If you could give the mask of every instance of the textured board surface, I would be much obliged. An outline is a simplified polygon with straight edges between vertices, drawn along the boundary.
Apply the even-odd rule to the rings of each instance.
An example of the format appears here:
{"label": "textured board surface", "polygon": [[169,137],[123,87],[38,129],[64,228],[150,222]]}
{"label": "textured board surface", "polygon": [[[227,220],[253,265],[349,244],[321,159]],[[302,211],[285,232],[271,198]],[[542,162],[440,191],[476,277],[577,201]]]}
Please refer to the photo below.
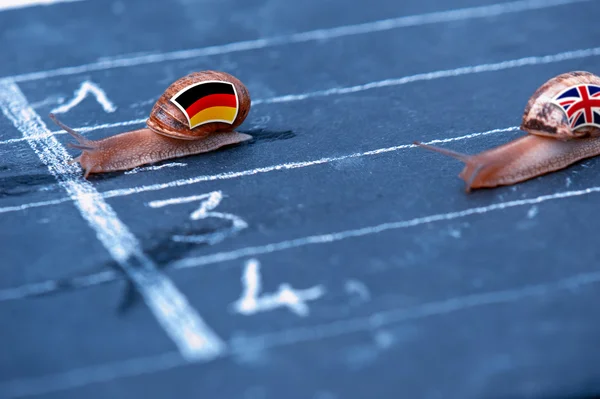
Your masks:
{"label": "textured board surface", "polygon": [[[411,142],[439,140],[437,145],[472,154],[523,135],[517,128],[527,99],[546,79],[574,69],[600,73],[599,0],[455,0],[451,1],[239,0],[86,0],[0,10],[0,398],[237,398],[241,399],[476,398],[548,398],[589,397],[600,392],[600,323],[596,306],[600,300],[600,248],[597,244],[600,161],[594,158],[516,186],[465,193],[458,161],[412,147]],[[254,105],[240,131],[255,136],[251,142],[203,155],[162,162],[149,168],[82,179],[80,169],[66,163],[78,151],[65,148],[70,139],[49,120],[48,113],[57,109],[62,120],[94,139],[142,126],[159,94],[177,78],[202,69],[224,70],[238,77],[250,90]]]}

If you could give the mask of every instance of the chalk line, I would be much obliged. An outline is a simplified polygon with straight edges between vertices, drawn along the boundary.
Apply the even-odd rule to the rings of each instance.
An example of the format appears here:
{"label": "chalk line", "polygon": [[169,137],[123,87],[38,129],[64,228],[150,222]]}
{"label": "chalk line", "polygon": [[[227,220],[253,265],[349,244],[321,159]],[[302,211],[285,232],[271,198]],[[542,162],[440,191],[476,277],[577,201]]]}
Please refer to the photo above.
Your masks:
{"label": "chalk line", "polygon": [[178,269],[203,266],[253,256],[261,255],[310,245],[330,243],[352,238],[361,237],[393,230],[408,228],[435,222],[452,220],[477,214],[481,214],[520,206],[537,204],[552,200],[568,198],[600,192],[600,186],[581,190],[560,192],[549,195],[545,195],[534,198],[497,203],[491,205],[466,209],[461,211],[431,215],[402,221],[386,223],[354,229],[325,234],[315,235],[259,246],[248,247],[235,250],[188,258],[171,263],[170,267]]}
{"label": "chalk line", "polygon": [[160,170],[166,168],[183,167],[187,166],[187,163],[176,162],[172,162],[170,163],[163,164],[161,165],[153,166],[137,167],[133,169],[124,172],[124,174],[128,175],[129,174],[135,174],[141,172],[153,171]]}
{"label": "chalk line", "polygon": [[[375,89],[403,85],[412,83],[467,75],[479,73],[498,71],[528,66],[541,65],[597,56],[600,56],[600,47],[568,51],[544,56],[533,56],[493,63],[474,65],[411,75],[398,78],[393,78],[345,87],[335,88],[298,94],[291,94],[262,99],[252,100],[252,106],[300,101],[314,98],[355,93]],[[76,128],[79,132],[84,133],[99,129],[130,126],[146,123],[147,118],[140,118],[127,121]],[[12,144],[24,141],[23,137],[5,140],[0,140],[0,145]],[[57,130],[38,138],[44,138],[50,135],[67,133],[62,130]]]}
{"label": "chalk line", "polygon": [[[101,124],[92,126],[87,126],[75,128],[79,133],[85,133],[96,130],[135,125],[145,124],[148,118],[143,118],[141,119],[135,119],[127,121],[112,123]],[[53,131],[48,131],[47,133],[43,133],[30,137],[35,140],[44,139],[56,135],[60,135],[67,134],[67,132],[63,130],[57,130]],[[27,140],[24,138],[16,138],[0,141],[0,145],[10,144],[22,142]]]}
{"label": "chalk line", "polygon": [[[165,206],[172,205],[182,204],[204,200],[210,198],[212,192],[210,193],[206,193],[198,195],[189,196],[183,197],[172,198],[165,200],[156,200],[148,202],[147,206],[154,208],[160,208]],[[220,191],[214,191],[222,194]]]}
{"label": "chalk line", "polygon": [[82,1],[83,0],[2,0],[0,3],[0,12],[5,10],[21,8],[37,6],[44,6],[51,5],[59,3]]}
{"label": "chalk line", "polygon": [[[102,194],[106,198],[125,196],[144,192],[161,190],[169,188],[178,187],[210,181],[225,180],[275,171],[290,170],[325,164],[348,159],[382,154],[410,148],[417,148],[412,144],[400,145],[334,157],[326,157],[310,161],[285,163],[235,172],[228,172],[212,175],[203,175],[186,179],[175,180],[167,183],[160,183],[123,189],[108,190]],[[513,126],[514,127],[503,128],[446,139],[437,139],[426,142],[426,144],[435,144],[446,143],[474,138],[487,135],[505,132],[517,131],[519,127]]]}
{"label": "chalk line", "polygon": [[63,104],[65,102],[65,98],[61,96],[51,96],[45,99],[34,103],[30,103],[30,106],[35,109],[43,107],[50,105],[56,106],[57,105]]}
{"label": "chalk line", "polygon": [[[228,172],[212,175],[203,175],[191,178],[175,180],[167,183],[160,183],[123,189],[110,190],[102,193],[103,198],[110,198],[131,195],[151,191],[156,191],[170,188],[196,184],[209,181],[225,180],[277,171],[290,170],[326,164],[347,159],[376,155],[407,149],[416,148],[414,144],[403,144],[403,145],[381,148],[364,152],[349,154],[336,157],[326,157],[310,161],[285,163],[235,172]],[[440,144],[470,139],[500,133],[519,131],[518,125],[513,127],[501,128],[444,139],[436,139],[429,141],[423,143],[427,144]],[[0,213],[14,212],[36,207],[50,206],[70,201],[69,197],[61,199],[24,204],[16,206],[0,207]]]}
{"label": "chalk line", "polygon": [[[111,123],[101,124],[97,125],[80,127],[75,130],[81,133],[86,133],[95,130],[101,129],[105,129],[119,127],[124,127],[134,125],[145,124],[148,118],[140,118],[127,121]],[[53,135],[58,134],[66,134],[65,130],[56,130],[49,133]]]}
{"label": "chalk line", "polygon": [[278,332],[264,334],[244,339],[244,348],[237,348],[232,345],[232,353],[247,350],[258,350],[307,342],[336,337],[343,335],[380,328],[386,326],[408,321],[449,314],[454,312],[467,310],[482,306],[499,305],[518,301],[524,299],[545,296],[567,290],[572,290],[589,285],[600,283],[600,272],[591,272],[589,273],[582,273],[552,282],[546,283],[527,285],[523,287],[454,297],[448,299],[421,304],[413,307],[380,311],[368,316],[342,320],[316,326],[294,328]]}
{"label": "chalk line", "polygon": [[399,78],[387,79],[348,87],[336,88],[299,94],[284,95],[263,100],[252,101],[252,105],[282,103],[292,102],[305,100],[311,98],[354,93],[380,88],[396,86],[422,81],[428,81],[437,79],[504,70],[528,66],[540,65],[553,63],[596,56],[600,55],[600,47],[590,48],[563,52],[551,55],[541,56],[534,56],[504,61],[496,63],[492,63],[469,66],[412,75]]}
{"label": "chalk line", "polygon": [[89,287],[119,280],[121,276],[112,270],[110,271],[105,271],[78,277],[67,278],[60,280],[48,280],[36,283],[33,283],[18,287],[5,289],[0,290],[0,302],[5,301],[14,300],[50,294],[58,291],[73,290]]}
{"label": "chalk line", "polygon": [[224,344],[206,324],[169,279],[159,271],[153,261],[142,251],[140,243],[106,202],[92,184],[83,178],[81,169],[76,164],[68,165],[71,158],[64,147],[53,136],[42,139],[30,139],[32,135],[47,133],[48,129],[30,105],[17,85],[9,81],[0,81],[0,107],[3,113],[24,136],[33,150],[65,190],[89,225],[96,233],[97,237],[125,273],[132,281],[159,322],[177,346],[184,357],[191,360],[202,358],[210,359],[220,355],[224,349]]}
{"label": "chalk line", "polygon": [[[481,214],[520,206],[533,205],[553,200],[570,198],[600,192],[600,185],[581,190],[558,192],[533,198],[497,203],[486,206],[471,208],[460,211],[424,216],[403,221],[385,223],[354,229],[325,234],[308,236],[259,246],[246,247],[231,251],[220,252],[208,255],[184,259],[171,263],[168,267],[175,269],[199,267],[247,257],[267,254],[309,245],[323,244],[395,230],[413,227],[429,223],[452,220],[477,214]],[[24,286],[6,289],[0,289],[0,301],[19,299],[29,296],[30,284]],[[98,275],[90,275],[91,279],[98,280]],[[85,277],[79,277],[80,285]]]}
{"label": "chalk line", "polygon": [[45,79],[51,77],[70,75],[95,71],[156,63],[260,49],[297,43],[328,40],[350,36],[430,24],[490,17],[516,13],[591,1],[594,0],[524,0],[483,6],[442,11],[394,18],[358,24],[335,27],[302,32],[289,35],[250,40],[186,50],[133,56],[119,56],[78,66],[60,68],[51,70],[15,75],[8,78],[18,82]]}
{"label": "chalk line", "polygon": [[31,208],[42,207],[61,204],[66,202],[70,202],[72,200],[69,198],[62,198],[60,199],[52,200],[36,202],[12,206],[0,207],[0,213],[4,213],[20,211],[26,210]]}
{"label": "chalk line", "polygon": [[53,375],[48,375],[33,379],[26,379],[0,383],[0,395],[4,398],[18,398],[41,395],[81,387],[89,384],[106,382],[129,376],[134,376],[159,372],[190,364],[176,352],[169,352],[163,354],[150,357],[138,358],[76,369]]}
{"label": "chalk line", "polygon": [[[411,307],[379,311],[368,316],[346,319],[318,325],[296,328],[247,337],[240,344],[230,340],[231,350],[226,354],[233,356],[244,353],[337,337],[358,332],[369,331],[391,325],[473,309],[484,306],[510,304],[521,300],[551,295],[600,283],[600,271],[574,275],[570,277],[554,281],[515,288],[454,297],[425,303]],[[9,398],[48,394],[85,386],[96,383],[106,383],[117,379],[159,372],[188,365],[175,353],[166,353],[155,357],[132,359],[120,362],[97,365],[39,377],[22,379],[0,383],[0,395]]]}

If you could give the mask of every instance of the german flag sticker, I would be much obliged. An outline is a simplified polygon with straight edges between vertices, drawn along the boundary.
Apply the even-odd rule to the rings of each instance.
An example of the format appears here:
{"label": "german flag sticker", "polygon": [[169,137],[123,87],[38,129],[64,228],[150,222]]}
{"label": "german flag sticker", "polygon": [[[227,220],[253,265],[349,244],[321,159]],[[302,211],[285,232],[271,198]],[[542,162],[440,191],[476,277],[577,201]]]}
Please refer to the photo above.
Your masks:
{"label": "german flag sticker", "polygon": [[191,129],[201,125],[213,122],[220,122],[233,124],[237,116],[239,107],[239,102],[236,90],[233,83],[221,81],[206,81],[191,85],[183,89],[173,96],[171,100],[185,115],[189,123]]}

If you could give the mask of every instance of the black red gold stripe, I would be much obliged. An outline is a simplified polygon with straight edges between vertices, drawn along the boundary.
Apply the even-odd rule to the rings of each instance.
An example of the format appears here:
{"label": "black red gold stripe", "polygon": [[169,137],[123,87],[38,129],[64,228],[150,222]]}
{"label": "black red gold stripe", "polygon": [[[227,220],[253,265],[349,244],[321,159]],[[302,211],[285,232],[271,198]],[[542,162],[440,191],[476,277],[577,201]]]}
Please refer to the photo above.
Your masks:
{"label": "black red gold stripe", "polygon": [[176,105],[185,113],[191,128],[210,122],[220,122],[233,123],[237,115],[239,104],[236,91],[232,83],[226,82],[210,81],[190,86],[176,94],[171,100]]}

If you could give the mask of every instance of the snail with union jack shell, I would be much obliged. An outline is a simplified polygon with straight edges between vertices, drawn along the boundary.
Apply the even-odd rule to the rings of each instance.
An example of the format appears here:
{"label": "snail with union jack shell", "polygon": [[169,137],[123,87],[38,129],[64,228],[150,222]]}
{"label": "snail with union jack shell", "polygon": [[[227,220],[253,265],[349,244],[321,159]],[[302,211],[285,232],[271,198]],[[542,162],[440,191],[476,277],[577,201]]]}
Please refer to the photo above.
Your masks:
{"label": "snail with union jack shell", "polygon": [[69,143],[70,147],[82,150],[82,154],[71,162],[79,162],[84,170],[86,179],[90,174],[131,169],[138,166],[168,159],[212,151],[225,146],[250,140],[252,136],[234,131],[246,118],[250,110],[251,102],[248,90],[238,79],[224,72],[210,71],[194,72],[181,78],[168,87],[155,104],[147,121],[147,127],[98,140],[89,140],[59,121],[54,115],[50,114],[51,119],[75,138],[78,143]]}
{"label": "snail with union jack shell", "polygon": [[453,157],[465,163],[465,167],[459,175],[465,182],[468,193],[471,189],[515,184],[550,172],[562,169],[582,159],[600,155],[600,115],[595,113],[593,107],[600,107],[600,77],[588,72],[576,71],[559,75],[549,80],[536,91],[527,103],[520,128],[529,134],[503,145],[475,155],[468,155],[416,142],[418,146]]}

